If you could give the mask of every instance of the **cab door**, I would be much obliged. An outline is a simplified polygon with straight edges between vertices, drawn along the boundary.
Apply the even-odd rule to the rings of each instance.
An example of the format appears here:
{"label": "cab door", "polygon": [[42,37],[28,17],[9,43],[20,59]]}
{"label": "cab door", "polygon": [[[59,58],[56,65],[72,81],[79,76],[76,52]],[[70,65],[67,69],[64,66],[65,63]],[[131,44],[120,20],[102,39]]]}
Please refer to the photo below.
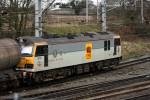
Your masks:
{"label": "cab door", "polygon": [[43,67],[47,67],[48,65],[48,45],[39,45],[36,47],[35,60],[35,66],[39,68]]}
{"label": "cab door", "polygon": [[105,55],[106,55],[110,56],[111,54],[111,44],[110,40],[105,40],[104,43],[104,47]]}
{"label": "cab door", "polygon": [[120,40],[120,38],[115,38],[114,41],[114,55],[118,55],[116,54],[119,53]]}

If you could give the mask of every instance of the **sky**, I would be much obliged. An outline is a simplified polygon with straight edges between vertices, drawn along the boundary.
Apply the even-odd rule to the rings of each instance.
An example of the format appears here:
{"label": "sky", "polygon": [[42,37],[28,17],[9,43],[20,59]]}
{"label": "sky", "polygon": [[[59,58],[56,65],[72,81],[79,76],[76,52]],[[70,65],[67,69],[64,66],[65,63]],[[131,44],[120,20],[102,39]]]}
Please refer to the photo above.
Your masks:
{"label": "sky", "polygon": [[[70,0],[56,0],[55,3],[58,2],[66,3]],[[97,5],[97,0],[90,0],[93,1],[94,4]],[[48,4],[44,3],[42,8],[46,8],[44,7]],[[43,0],[45,2],[48,0]],[[98,0],[99,3],[101,0]]]}
{"label": "sky", "polygon": [[[70,0],[56,0],[56,2],[61,2],[65,3],[69,1]],[[92,0],[94,3],[95,4],[97,4],[97,0]],[[100,2],[102,0],[98,0]]]}

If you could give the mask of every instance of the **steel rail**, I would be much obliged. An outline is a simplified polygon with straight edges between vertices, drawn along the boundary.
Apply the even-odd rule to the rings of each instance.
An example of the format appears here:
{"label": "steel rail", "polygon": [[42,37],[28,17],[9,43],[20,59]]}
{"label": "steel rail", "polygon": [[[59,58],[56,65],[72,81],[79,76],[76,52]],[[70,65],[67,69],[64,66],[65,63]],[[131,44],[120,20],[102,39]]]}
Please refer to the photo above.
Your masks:
{"label": "steel rail", "polygon": [[[112,82],[104,83],[94,84],[78,87],[67,89],[62,90],[48,93],[39,94],[39,95],[23,97],[24,98],[31,98],[32,100],[43,99],[53,99],[53,100],[57,99],[61,100],[78,99],[82,99],[86,97],[86,100],[88,96],[91,97],[94,95],[98,95],[99,94],[101,96],[94,97],[88,99],[97,99],[108,98],[122,94],[129,93],[142,90],[142,89],[146,89],[150,88],[150,77],[147,77],[147,75],[143,75],[145,76],[140,76],[124,80],[120,80]],[[121,91],[122,90],[124,91]]]}
{"label": "steel rail", "polygon": [[[84,98],[88,99],[93,100],[91,99],[97,100],[102,99],[100,100],[105,99],[111,99],[119,97],[117,98],[124,98],[120,96],[126,95],[130,95],[131,93],[135,93],[140,92],[144,90],[148,90],[149,89],[150,91],[150,80],[147,81],[141,82],[129,85],[130,86],[125,86],[118,88],[117,88],[110,90],[102,92],[98,92],[94,94],[90,95],[89,95],[86,97]],[[84,97],[80,97],[80,100],[82,98],[83,100]],[[135,95],[133,96],[137,96],[139,95]],[[146,94],[145,92],[144,95]],[[127,97],[126,98],[127,100]]]}

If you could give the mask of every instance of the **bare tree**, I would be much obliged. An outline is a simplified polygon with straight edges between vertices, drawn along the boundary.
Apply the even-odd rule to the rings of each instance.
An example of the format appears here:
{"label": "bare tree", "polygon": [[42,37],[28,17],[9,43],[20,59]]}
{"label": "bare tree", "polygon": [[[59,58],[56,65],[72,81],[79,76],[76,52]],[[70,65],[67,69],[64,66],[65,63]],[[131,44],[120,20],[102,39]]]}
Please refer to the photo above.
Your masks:
{"label": "bare tree", "polygon": [[12,30],[15,30],[17,34],[18,35],[22,35],[24,34],[27,27],[27,22],[30,11],[30,5],[32,1],[30,0],[10,0],[9,6],[8,6],[9,22],[10,28],[12,28]]}
{"label": "bare tree", "polygon": [[32,12],[33,14],[32,6],[31,8],[32,0],[2,0],[0,3],[0,7],[1,11],[5,11],[7,14],[8,15],[3,15],[5,18],[5,23],[6,21],[9,26],[9,30],[14,31],[18,37],[19,36],[20,36],[24,34],[25,33],[26,33],[27,28],[28,24],[27,26],[28,19],[31,14]]}

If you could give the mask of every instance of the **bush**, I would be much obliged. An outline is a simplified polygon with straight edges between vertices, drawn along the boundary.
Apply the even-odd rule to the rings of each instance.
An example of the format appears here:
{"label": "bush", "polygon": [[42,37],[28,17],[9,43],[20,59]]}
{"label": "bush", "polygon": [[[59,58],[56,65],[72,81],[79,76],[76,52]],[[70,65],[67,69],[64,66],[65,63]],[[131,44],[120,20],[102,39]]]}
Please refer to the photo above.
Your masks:
{"label": "bush", "polygon": [[150,34],[150,25],[142,24],[138,24],[136,25],[135,26],[135,33],[138,34]]}

